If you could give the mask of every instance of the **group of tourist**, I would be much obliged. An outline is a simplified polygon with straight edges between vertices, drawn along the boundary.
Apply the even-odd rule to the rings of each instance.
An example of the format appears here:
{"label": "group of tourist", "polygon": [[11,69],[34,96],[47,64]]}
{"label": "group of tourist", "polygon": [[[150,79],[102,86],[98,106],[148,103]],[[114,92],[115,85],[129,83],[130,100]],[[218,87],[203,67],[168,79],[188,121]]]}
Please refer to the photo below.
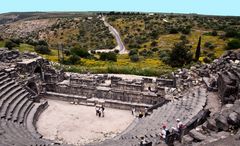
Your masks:
{"label": "group of tourist", "polygon": [[174,136],[174,139],[178,139],[181,143],[181,137],[184,126],[180,119],[176,119],[177,125],[176,123],[176,127],[172,127],[172,131],[170,132],[166,125],[163,125],[162,130],[160,134],[160,136],[165,142],[166,143],[170,142],[169,141],[169,136],[172,135]]}
{"label": "group of tourist", "polygon": [[136,108],[134,108],[136,107],[132,108],[132,115],[136,117],[141,118],[146,117],[148,114],[148,110],[146,107],[144,112],[141,112],[143,111],[136,112]]}
{"label": "group of tourist", "polygon": [[104,117],[104,111],[105,109],[103,105],[99,106],[100,105],[96,105],[95,109],[96,111],[96,116],[100,117]]}

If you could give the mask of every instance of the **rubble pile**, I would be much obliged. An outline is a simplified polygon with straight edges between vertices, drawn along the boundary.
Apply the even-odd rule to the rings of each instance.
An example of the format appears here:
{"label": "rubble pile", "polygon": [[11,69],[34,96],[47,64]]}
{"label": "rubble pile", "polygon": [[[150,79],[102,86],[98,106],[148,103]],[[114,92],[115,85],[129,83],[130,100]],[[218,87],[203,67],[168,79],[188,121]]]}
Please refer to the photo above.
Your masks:
{"label": "rubble pile", "polygon": [[[222,107],[221,111],[220,111],[209,118],[207,120],[205,123],[190,131],[189,134],[183,137],[184,144],[192,144],[197,142],[197,144],[202,145],[208,144],[217,141],[221,139],[227,138],[234,135],[234,137],[240,136],[240,109],[240,100],[236,100],[233,104],[227,104]],[[237,142],[240,144],[240,141]]]}
{"label": "rubble pile", "polygon": [[218,141],[224,142],[229,141],[228,145],[240,144],[239,138],[240,134],[240,73],[240,52],[229,51],[224,55],[220,58],[213,61],[213,63],[200,66],[197,66],[194,71],[198,73],[199,76],[201,76],[207,87],[208,91],[215,91],[221,101],[222,105],[221,110],[215,113],[210,117],[208,118],[206,122],[194,129],[189,132],[189,134],[183,137],[184,145],[188,144],[190,145],[194,144],[195,145],[217,145]]}

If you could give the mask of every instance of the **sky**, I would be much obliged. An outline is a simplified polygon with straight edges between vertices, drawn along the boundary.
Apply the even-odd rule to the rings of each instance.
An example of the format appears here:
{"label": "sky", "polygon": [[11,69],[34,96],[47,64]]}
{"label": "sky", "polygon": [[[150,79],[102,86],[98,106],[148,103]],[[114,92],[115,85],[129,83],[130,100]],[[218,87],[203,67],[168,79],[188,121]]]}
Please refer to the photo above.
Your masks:
{"label": "sky", "polygon": [[193,13],[213,15],[223,15],[240,16],[240,0],[0,0],[0,13],[13,12],[18,12],[41,11],[129,11],[150,12],[185,13]]}

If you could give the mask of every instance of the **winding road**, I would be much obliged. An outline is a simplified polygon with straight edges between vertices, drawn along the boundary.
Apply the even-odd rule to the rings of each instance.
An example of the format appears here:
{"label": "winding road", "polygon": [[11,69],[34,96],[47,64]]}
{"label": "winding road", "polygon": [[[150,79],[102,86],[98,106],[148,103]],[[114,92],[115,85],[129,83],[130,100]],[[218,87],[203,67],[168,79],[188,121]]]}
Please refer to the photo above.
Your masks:
{"label": "winding road", "polygon": [[105,27],[106,25],[109,29],[111,33],[112,33],[116,40],[118,45],[113,49],[109,50],[111,49],[97,50],[95,51],[99,52],[109,52],[115,50],[119,50],[119,54],[127,54],[128,52],[125,47],[124,44],[121,39],[119,32],[105,20],[105,18],[103,15],[102,20],[104,21]]}

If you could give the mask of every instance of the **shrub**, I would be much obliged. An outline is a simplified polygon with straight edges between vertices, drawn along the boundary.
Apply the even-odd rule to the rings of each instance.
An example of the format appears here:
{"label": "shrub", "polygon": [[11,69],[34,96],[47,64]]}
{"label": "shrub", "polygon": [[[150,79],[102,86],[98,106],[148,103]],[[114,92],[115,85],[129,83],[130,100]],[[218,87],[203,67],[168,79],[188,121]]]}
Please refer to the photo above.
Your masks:
{"label": "shrub", "polygon": [[227,45],[227,48],[228,50],[232,49],[236,49],[240,48],[240,40],[238,39],[233,39],[229,41]]}
{"label": "shrub", "polygon": [[117,55],[119,52],[119,50],[114,50],[114,51]]}
{"label": "shrub", "polygon": [[160,49],[157,48],[153,48],[151,50],[154,52],[156,52]]}
{"label": "shrub", "polygon": [[133,62],[138,62],[139,60],[139,56],[137,54],[133,54],[135,55],[130,56],[130,60]]}
{"label": "shrub", "polygon": [[48,43],[47,42],[43,40],[39,40],[38,43],[38,45],[47,46],[48,46]]}
{"label": "shrub", "polygon": [[190,27],[184,27],[186,28],[182,28],[181,32],[184,34],[190,34],[191,30]]}
{"label": "shrub", "polygon": [[18,47],[20,44],[21,42],[22,44],[22,40],[18,38],[12,38],[11,41],[15,43],[15,45],[16,43]]}
{"label": "shrub", "polygon": [[234,38],[240,37],[240,32],[238,30],[231,28],[232,29],[227,29],[225,32],[225,37],[236,37]]}
{"label": "shrub", "polygon": [[177,34],[178,32],[179,31],[175,28],[170,28],[169,30],[169,34]]}
{"label": "shrub", "polygon": [[107,52],[109,53],[100,53],[100,60],[105,61],[112,61],[116,62],[117,61],[117,57],[116,53],[112,52]]}
{"label": "shrub", "polygon": [[68,58],[67,63],[67,64],[71,64],[74,65],[79,63],[80,61],[80,57],[74,54],[75,55],[72,55]]}
{"label": "shrub", "polygon": [[34,46],[38,45],[38,42],[35,40],[29,38],[26,42],[28,44]]}
{"label": "shrub", "polygon": [[159,57],[162,58],[168,56],[169,56],[169,51],[164,50],[160,50],[162,51],[159,51]]}
{"label": "shrub", "polygon": [[215,30],[213,31],[212,31],[211,35],[213,36],[217,36],[218,34],[219,33]]}
{"label": "shrub", "polygon": [[183,67],[181,66],[185,65],[189,64],[192,60],[192,53],[190,51],[189,47],[187,47],[185,43],[181,42],[180,43],[176,43],[174,46],[174,47],[170,53],[169,64],[173,67]]}
{"label": "shrub", "polygon": [[131,49],[128,54],[130,56],[137,54],[138,54],[138,50],[136,49]]}
{"label": "shrub", "polygon": [[205,62],[203,63],[211,63],[211,59],[208,57],[204,57],[203,61]]}
{"label": "shrub", "polygon": [[38,45],[34,47],[34,49],[37,53],[44,54],[50,54],[51,52],[51,50],[47,47],[49,46],[42,45]]}
{"label": "shrub", "polygon": [[73,56],[74,54],[80,57],[85,58],[90,57],[90,55],[87,50],[83,49],[79,47],[75,47],[70,50],[70,51]]}
{"label": "shrub", "polygon": [[154,40],[151,44],[152,48],[153,47],[157,46],[158,43],[155,41]]}
{"label": "shrub", "polygon": [[147,50],[145,49],[140,52],[139,53],[140,55],[145,57],[150,56],[154,53],[150,50]]}
{"label": "shrub", "polygon": [[64,54],[67,56],[68,56],[72,53],[68,50],[64,50]]}
{"label": "shrub", "polygon": [[10,40],[7,40],[5,43],[5,47],[9,49],[9,50],[14,49],[12,48],[19,46],[17,44]]}

